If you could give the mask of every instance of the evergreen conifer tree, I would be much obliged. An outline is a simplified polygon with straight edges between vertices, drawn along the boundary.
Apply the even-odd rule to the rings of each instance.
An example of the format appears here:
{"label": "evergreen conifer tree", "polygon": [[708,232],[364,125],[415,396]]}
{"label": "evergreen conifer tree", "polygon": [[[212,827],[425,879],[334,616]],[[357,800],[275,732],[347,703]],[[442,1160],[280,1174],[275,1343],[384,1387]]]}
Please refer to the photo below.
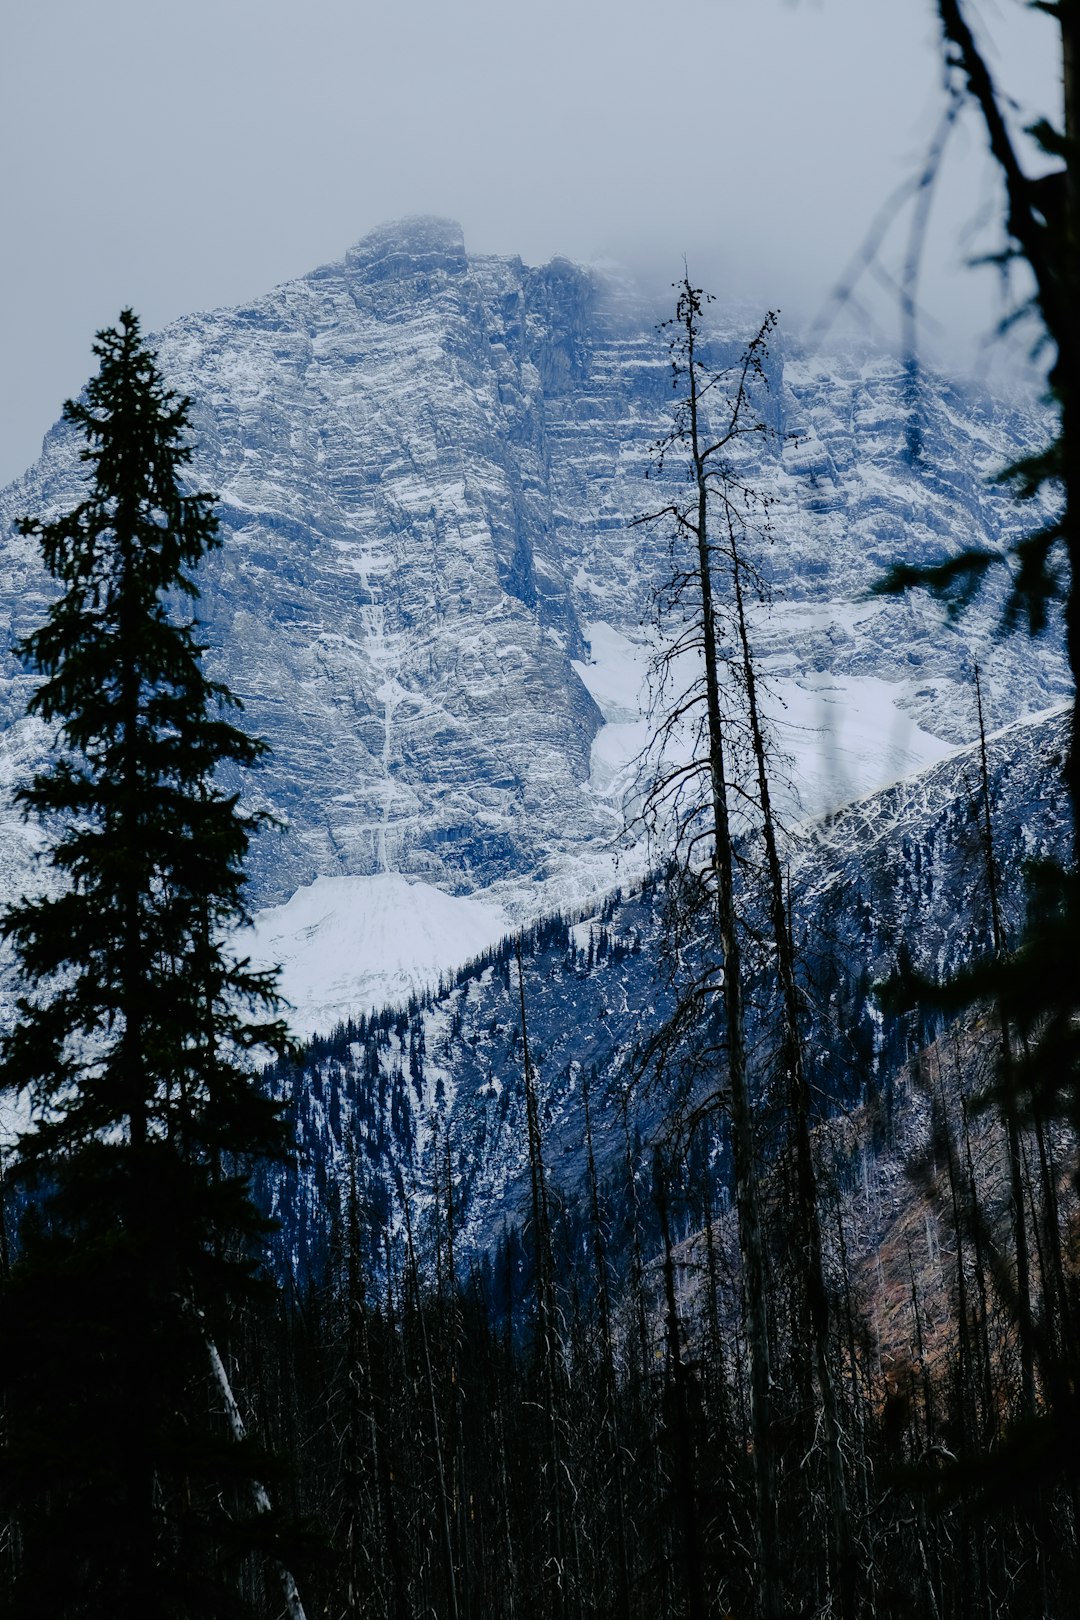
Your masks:
{"label": "evergreen conifer tree", "polygon": [[243,813],[219,770],[254,765],[266,747],[229,723],[236,700],[201,669],[193,569],[220,541],[212,496],[183,492],[189,402],[166,389],[129,309],[116,328],[98,334],[99,374],[63,415],[86,438],[87,489],[75,509],[53,521],[23,520],[62,591],[43,624],[18,647],[24,663],[43,677],[29,710],[56,728],[57,754],[17,796],[47,832],[55,892],[10,906],[0,923],[25,977],[16,1026],[0,1052],[0,1085],[27,1101],[32,1118],[17,1147],[27,1215],[19,1256],[0,1301],[0,1368],[10,1417],[1,1480],[20,1529],[19,1577],[1,1605],[10,1614],[148,1617],[242,1612],[236,1566],[255,1539],[274,1538],[274,1522],[248,1512],[256,1471],[255,1449],[232,1439],[208,1379],[207,1340],[221,1334],[228,1309],[256,1285],[256,1242],[264,1227],[248,1195],[251,1158],[283,1150],[278,1111],[252,1077],[251,1052],[287,1046],[272,977],[230,957],[222,938],[244,920],[242,864],[257,817]]}

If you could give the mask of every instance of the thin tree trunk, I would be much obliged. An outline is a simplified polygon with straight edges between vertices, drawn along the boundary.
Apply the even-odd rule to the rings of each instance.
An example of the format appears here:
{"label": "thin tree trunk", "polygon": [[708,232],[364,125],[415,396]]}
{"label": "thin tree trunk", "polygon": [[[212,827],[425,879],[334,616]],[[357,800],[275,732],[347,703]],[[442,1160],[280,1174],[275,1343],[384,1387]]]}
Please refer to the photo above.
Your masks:
{"label": "thin tree trunk", "polygon": [[608,1411],[607,1429],[610,1436],[615,1488],[617,1559],[620,1608],[626,1620],[631,1620],[628,1542],[626,1520],[626,1497],[618,1407],[618,1391],[614,1357],[614,1343],[609,1290],[607,1261],[601,1219],[597,1174],[593,1146],[588,1085],[586,1080],[583,1085],[583,1099],[595,1271],[600,1320],[603,1380]]}
{"label": "thin tree trunk", "polygon": [[683,323],[686,330],[690,443],[697,494],[696,543],[706,681],[706,707],[717,917],[723,961],[723,998],[725,1011],[736,1201],[748,1338],[758,1546],[758,1612],[769,1620],[779,1613],[780,1557],[775,1516],[775,1471],[772,1429],[772,1372],[767,1307],[769,1285],[761,1214],[745,1039],[743,975],[735,896],[734,857],[729,808],[709,530],[708,481],[699,412],[696,346],[697,299],[687,280],[683,288]]}
{"label": "thin tree trunk", "polygon": [[[214,1382],[220,1394],[234,1440],[239,1443],[245,1441],[247,1432],[225,1367],[214,1340],[204,1327],[203,1336]],[[290,1620],[307,1620],[294,1577],[284,1564],[274,1561]],[[261,1515],[271,1513],[272,1506],[268,1492],[259,1480],[251,1480],[249,1487],[256,1512]]]}
{"label": "thin tree trunk", "polygon": [[402,1536],[394,1499],[394,1474],[391,1447],[391,1426],[393,1415],[390,1398],[393,1387],[393,1369],[391,1359],[397,1339],[402,1353],[402,1362],[397,1385],[405,1395],[408,1391],[409,1383],[404,1354],[404,1330],[405,1314],[402,1308],[400,1329],[395,1333],[394,1274],[389,1225],[384,1230],[386,1293],[386,1332],[387,1352],[384,1365],[386,1392],[383,1408],[386,1431],[380,1451],[379,1480],[387,1529],[387,1548],[393,1584],[395,1620],[412,1620],[412,1609],[402,1544]]}
{"label": "thin tree trunk", "polygon": [[[1001,1061],[1002,1097],[1016,1263],[1017,1324],[1021,1359],[1021,1412],[1030,1417],[1035,1411],[1034,1340],[1030,1284],[1030,1263],[1027,1225],[1024,1208],[1020,1136],[1017,1118],[1016,1068],[1005,1007],[999,1002],[997,1010]],[[978,721],[983,851],[990,902],[994,955],[1000,959],[1004,955],[1005,941],[999,897],[980,672],[976,662],[974,673]]]}
{"label": "thin tree trunk", "polygon": [[559,1354],[556,1338],[554,1275],[550,1217],[534,1071],[529,1048],[522,955],[519,937],[515,941],[522,1043],[535,1260],[537,1275],[538,1336],[548,1429],[552,1539],[552,1557],[556,1573],[557,1613],[565,1616],[568,1612],[562,1493],[563,1464],[558,1409],[560,1401]]}
{"label": "thin tree trunk", "polygon": [[855,1564],[842,1451],[843,1439],[829,1356],[830,1312],[825,1276],[816,1173],[810,1127],[811,1099],[805,1072],[794,946],[785,894],[771,797],[766,744],[758,702],[756,672],[749,640],[742,579],[743,565],[737,545],[735,527],[728,512],[729,550],[749,722],[757,777],[768,877],[769,912],[781,991],[782,1021],[781,1059],[788,1081],[788,1095],[793,1121],[796,1170],[797,1248],[800,1257],[801,1282],[809,1317],[814,1371],[824,1421],[826,1476],[830,1515],[829,1570],[831,1587],[838,1595],[842,1620],[853,1620],[855,1609]]}
{"label": "thin tree trunk", "polygon": [[696,1472],[686,1387],[687,1375],[680,1344],[680,1328],[674,1284],[674,1267],[667,1192],[664,1169],[658,1151],[654,1161],[654,1192],[663,1243],[667,1360],[674,1415],[676,1479],[675,1490],[682,1525],[688,1620],[706,1620],[707,1613],[700,1525],[697,1503]]}
{"label": "thin tree trunk", "polygon": [[[973,1265],[978,1304],[977,1324],[982,1378],[982,1402],[984,1417],[983,1444],[990,1445],[997,1436],[997,1421],[993,1382],[993,1365],[989,1335],[989,1291],[983,1246],[981,1225],[974,1222],[973,1239]],[[973,1207],[978,1207],[978,1194],[970,1138],[970,1127],[966,1101],[961,1093],[964,1128],[965,1164],[969,1201]]]}
{"label": "thin tree trunk", "polygon": [[407,1248],[407,1260],[420,1334],[433,1431],[440,1510],[440,1526],[446,1570],[450,1620],[458,1620],[459,1612],[457,1582],[450,1519],[450,1510],[443,1449],[425,1313],[421,1298],[409,1207],[406,1199],[405,1213]]}

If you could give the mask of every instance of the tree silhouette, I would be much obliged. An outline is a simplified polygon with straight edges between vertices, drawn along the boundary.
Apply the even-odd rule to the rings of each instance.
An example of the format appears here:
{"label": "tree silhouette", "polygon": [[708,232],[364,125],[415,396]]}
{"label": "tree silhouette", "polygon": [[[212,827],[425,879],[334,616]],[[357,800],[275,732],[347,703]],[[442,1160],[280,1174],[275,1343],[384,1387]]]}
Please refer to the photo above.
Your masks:
{"label": "tree silhouette", "polygon": [[[955,1012],[984,997],[995,1007],[1001,1036],[997,1082],[992,1094],[1009,1140],[1016,1282],[1002,1256],[996,1269],[996,1287],[1017,1327],[1022,1346],[1022,1421],[979,1461],[992,1490],[1029,1499],[1049,1481],[1065,1476],[1072,1494],[1074,1529],[1080,1518],[1076,1487],[1076,1437],[1080,1432],[1074,1302],[1053,1286],[1046,1293],[1043,1322],[1032,1321],[1019,1126],[1030,1126],[1036,1137],[1047,1206],[1056,1207],[1051,1178],[1045,1169],[1048,1134],[1063,1124],[1070,1129],[1072,1157],[1080,1127],[1080,995],[1076,972],[1080,903],[1075,840],[1080,818],[1080,741],[1077,678],[1080,673],[1080,348],[1080,84],[1076,72],[1080,27],[1079,0],[1034,0],[1033,7],[1049,15],[1059,33],[1064,116],[1059,127],[1043,118],[1028,132],[1057,166],[1035,177],[1010,125],[1010,102],[977,39],[967,0],[936,0],[946,80],[953,97],[976,110],[1004,192],[998,263],[1025,262],[1035,287],[1027,307],[1039,322],[1043,346],[1053,355],[1048,377],[1057,430],[1044,448],[997,473],[1033,511],[1032,526],[1004,555],[973,547],[922,568],[900,560],[876,588],[885,593],[925,587],[958,613],[970,602],[991,570],[1006,566],[1011,584],[1003,627],[1040,634],[1050,622],[1050,603],[1060,602],[1065,648],[1074,680],[1070,748],[1062,770],[1073,813],[1073,857],[1065,865],[1044,862],[1031,872],[1028,924],[1014,951],[1006,952],[996,923],[993,956],[958,974],[946,986],[917,985],[923,999]],[[993,848],[984,775],[983,816],[988,875],[993,886]],[[1043,492],[1051,496],[1049,520],[1034,502]],[[1056,1217],[1047,1243],[1051,1251],[1060,1239]],[[983,1218],[973,1199],[968,1224]]]}
{"label": "tree silhouette", "polygon": [[183,493],[188,402],[167,391],[128,309],[117,327],[98,334],[99,373],[63,415],[85,438],[86,494],[72,511],[52,521],[23,520],[21,532],[36,537],[61,592],[42,625],[17,650],[42,679],[29,711],[57,728],[58,753],[17,796],[47,832],[54,892],[13,905],[0,921],[26,982],[15,1027],[0,1053],[0,1084],[28,1103],[31,1123],[18,1142],[17,1171],[29,1203],[21,1250],[5,1290],[0,1359],[10,1418],[3,1479],[18,1520],[22,1555],[9,1612],[57,1616],[236,1613],[238,1584],[227,1566],[253,1539],[244,1528],[255,1452],[212,1415],[207,1379],[227,1308],[255,1285],[255,1246],[263,1225],[248,1195],[246,1163],[284,1147],[276,1107],[257,1086],[248,1053],[287,1046],[272,977],[232,957],[222,941],[244,919],[242,863],[258,817],[243,813],[219,769],[255,765],[265,747],[229,722],[237,701],[201,669],[193,569],[221,541],[210,495]]}

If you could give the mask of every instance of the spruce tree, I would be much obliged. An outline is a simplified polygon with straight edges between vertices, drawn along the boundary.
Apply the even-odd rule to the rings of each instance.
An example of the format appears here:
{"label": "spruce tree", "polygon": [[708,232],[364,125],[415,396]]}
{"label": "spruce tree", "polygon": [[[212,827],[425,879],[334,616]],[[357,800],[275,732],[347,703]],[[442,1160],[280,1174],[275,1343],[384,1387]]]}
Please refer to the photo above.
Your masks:
{"label": "spruce tree", "polygon": [[[0,922],[25,979],[16,1024],[0,1051],[0,1085],[23,1098],[31,1120],[17,1147],[27,1215],[0,1322],[0,1364],[10,1419],[1,1479],[20,1526],[19,1576],[3,1604],[9,1613],[59,1617],[240,1613],[236,1566],[253,1540],[254,1449],[235,1441],[215,1405],[206,1353],[238,1300],[254,1287],[261,1222],[248,1194],[252,1158],[283,1150],[278,1111],[253,1078],[252,1053],[287,1046],[272,978],[233,958],[222,942],[245,918],[243,860],[258,817],[242,812],[221,771],[255,765],[266,747],[230,723],[238,702],[202,670],[193,570],[221,542],[211,495],[184,492],[189,402],[166,389],[130,309],[97,337],[100,371],[63,417],[85,437],[86,493],[72,511],[52,521],[23,520],[22,533],[36,537],[60,592],[44,623],[17,648],[25,664],[43,678],[29,709],[56,730],[56,754],[17,797],[45,829],[55,892],[12,905]],[[274,1533],[264,1514],[258,1536]]]}

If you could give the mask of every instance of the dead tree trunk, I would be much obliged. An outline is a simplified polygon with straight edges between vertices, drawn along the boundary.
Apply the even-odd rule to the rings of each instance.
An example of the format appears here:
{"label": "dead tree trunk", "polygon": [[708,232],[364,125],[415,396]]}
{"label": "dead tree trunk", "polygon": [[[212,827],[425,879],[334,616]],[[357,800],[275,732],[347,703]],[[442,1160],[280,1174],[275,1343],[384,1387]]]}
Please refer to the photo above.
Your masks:
{"label": "dead tree trunk", "polygon": [[688,1372],[682,1353],[680,1327],[674,1280],[674,1262],[665,1171],[658,1150],[654,1159],[654,1196],[659,1218],[663,1245],[666,1343],[671,1425],[674,1432],[675,1492],[682,1524],[687,1620],[706,1620],[708,1612],[705,1590],[704,1567],[697,1497],[695,1460],[687,1388]]}
{"label": "dead tree trunk", "polygon": [[[745,1026],[744,973],[737,902],[729,772],[729,727],[721,688],[719,635],[710,508],[717,468],[727,450],[741,437],[761,430],[751,418],[749,383],[759,368],[759,350],[775,319],[771,315],[733,373],[736,381],[721,431],[711,435],[703,412],[702,397],[721,380],[707,377],[698,350],[704,295],[683,276],[673,320],[672,365],[677,384],[685,377],[687,392],[678,407],[674,428],[657,451],[658,470],[670,450],[686,453],[690,463],[690,494],[637,521],[671,520],[688,559],[677,568],[673,598],[693,603],[693,624],[676,638],[667,658],[693,648],[704,656],[704,686],[681,697],[660,735],[693,711],[700,719],[705,754],[691,765],[663,774],[653,791],[654,804],[663,802],[666,791],[676,798],[689,773],[702,780],[701,813],[711,847],[709,883],[721,955],[721,999],[724,1012],[729,1109],[748,1354],[757,1541],[757,1606],[761,1616],[777,1615],[782,1584],[776,1513],[768,1270],[757,1165]],[[697,835],[689,840],[690,853],[701,839]]]}
{"label": "dead tree trunk", "polygon": [[[210,1363],[213,1380],[221,1398],[232,1435],[236,1443],[244,1443],[247,1435],[246,1427],[234,1396],[228,1374],[214,1340],[203,1325],[203,1339]],[[307,1620],[294,1576],[284,1563],[274,1562],[281,1586],[289,1620]],[[264,1515],[272,1512],[271,1500],[264,1486],[258,1480],[251,1480],[250,1487],[252,1500],[257,1514]],[[195,1315],[202,1321],[201,1314],[196,1310]]]}
{"label": "dead tree trunk", "polygon": [[608,1264],[601,1217],[597,1172],[593,1146],[587,1079],[582,1086],[595,1272],[601,1334],[602,1368],[608,1413],[605,1428],[610,1436],[615,1492],[617,1559],[620,1610],[626,1620],[631,1620],[631,1606],[624,1464],[619,1421],[619,1396],[615,1364],[613,1328],[608,1273]]}
{"label": "dead tree trunk", "polygon": [[444,1453],[435,1387],[435,1381],[423,1302],[421,1297],[408,1200],[404,1204],[406,1230],[408,1271],[419,1328],[431,1416],[440,1509],[440,1529],[445,1562],[450,1620],[458,1620],[459,1612],[457,1574],[455,1564]]}
{"label": "dead tree trunk", "polygon": [[[1035,1411],[1034,1340],[1030,1284],[1030,1258],[1024,1204],[1015,1064],[1007,1012],[999,999],[997,1013],[999,1030],[1003,1121],[1005,1129],[1016,1268],[1017,1325],[1021,1360],[1021,1412],[1030,1417]],[[993,829],[985,726],[980,674],[977,662],[974,671],[979,741],[981,833],[991,916],[994,957],[1002,958],[1006,946],[1001,912]]]}
{"label": "dead tree trunk", "polygon": [[558,1616],[569,1615],[563,1508],[563,1464],[559,1421],[561,1350],[557,1343],[551,1223],[534,1071],[529,1046],[521,946],[519,938],[515,942],[518,982],[530,1178],[531,1206],[536,1272],[537,1334],[547,1428],[551,1525],[551,1557],[555,1575],[555,1611]]}
{"label": "dead tree trunk", "polygon": [[761,717],[755,666],[749,637],[743,580],[745,564],[740,552],[738,518],[725,498],[725,512],[733,594],[742,665],[746,712],[750,727],[766,861],[769,916],[781,996],[781,1063],[786,1077],[795,1156],[797,1249],[812,1346],[813,1364],[823,1420],[830,1523],[830,1583],[837,1596],[842,1620],[852,1620],[855,1613],[855,1560],[842,1450],[843,1439],[829,1353],[831,1318],[825,1275],[816,1172],[811,1132],[811,1095],[805,1072],[794,945],[785,896],[770,786],[767,743]]}

